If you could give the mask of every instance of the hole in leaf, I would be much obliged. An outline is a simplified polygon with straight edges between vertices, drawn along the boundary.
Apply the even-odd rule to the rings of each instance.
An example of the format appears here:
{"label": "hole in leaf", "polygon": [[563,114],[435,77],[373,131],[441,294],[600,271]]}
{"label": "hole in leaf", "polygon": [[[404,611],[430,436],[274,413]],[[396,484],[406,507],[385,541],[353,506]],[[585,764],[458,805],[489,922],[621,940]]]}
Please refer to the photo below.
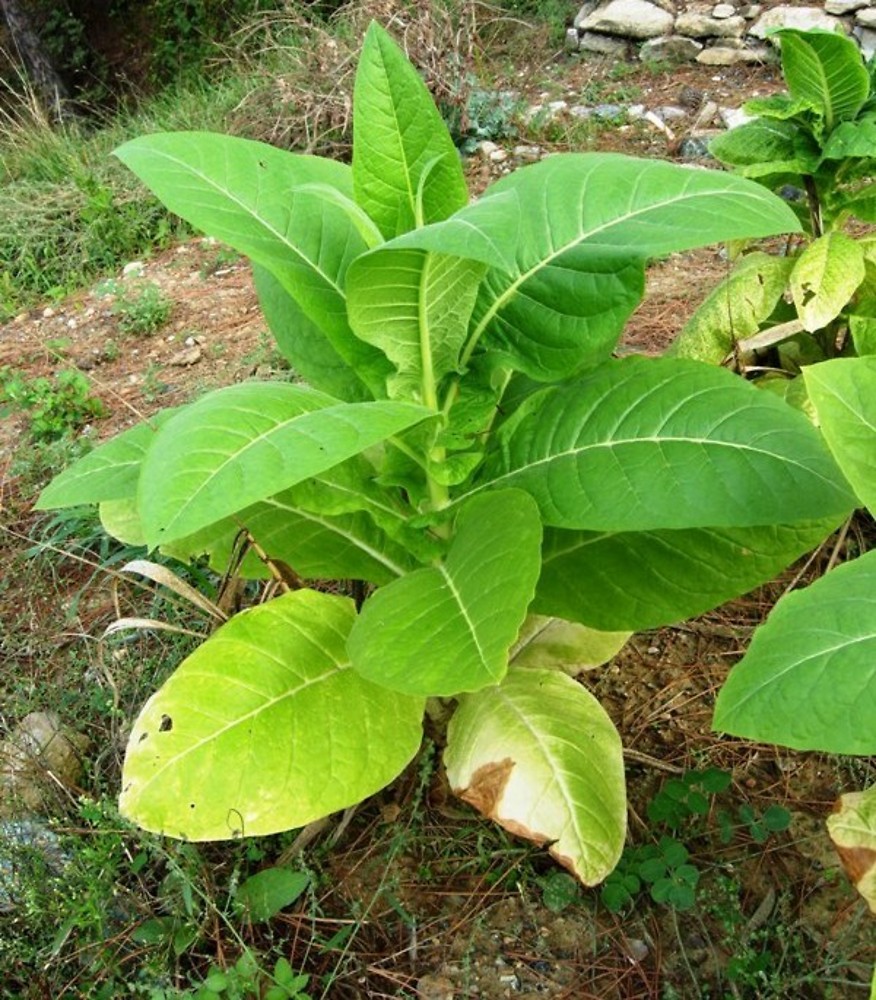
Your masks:
{"label": "hole in leaf", "polygon": [[138,740],[138,743],[142,743],[146,738],[147,740],[149,733],[144,731],[140,736]]}
{"label": "hole in leaf", "polygon": [[166,714],[162,716],[159,728],[159,732],[168,732],[172,730],[173,726],[173,721],[171,717]]}

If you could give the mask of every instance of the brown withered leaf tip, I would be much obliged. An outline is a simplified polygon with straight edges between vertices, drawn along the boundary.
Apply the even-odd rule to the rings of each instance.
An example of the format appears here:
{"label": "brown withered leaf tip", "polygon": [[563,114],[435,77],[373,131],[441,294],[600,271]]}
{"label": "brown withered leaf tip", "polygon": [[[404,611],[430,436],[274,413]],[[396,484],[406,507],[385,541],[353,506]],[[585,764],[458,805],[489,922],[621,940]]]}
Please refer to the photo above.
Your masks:
{"label": "brown withered leaf tip", "polygon": [[853,884],[857,885],[876,865],[876,850],[866,847],[851,847],[841,846],[835,843],[834,845],[846,872]]}
{"label": "brown withered leaf tip", "polygon": [[524,824],[512,818],[499,816],[497,811],[515,763],[510,757],[499,761],[483,765],[476,769],[467,788],[453,790],[457,796],[471,805],[487,818],[496,822],[510,833],[531,841],[541,846],[552,842],[555,838],[531,830]]}

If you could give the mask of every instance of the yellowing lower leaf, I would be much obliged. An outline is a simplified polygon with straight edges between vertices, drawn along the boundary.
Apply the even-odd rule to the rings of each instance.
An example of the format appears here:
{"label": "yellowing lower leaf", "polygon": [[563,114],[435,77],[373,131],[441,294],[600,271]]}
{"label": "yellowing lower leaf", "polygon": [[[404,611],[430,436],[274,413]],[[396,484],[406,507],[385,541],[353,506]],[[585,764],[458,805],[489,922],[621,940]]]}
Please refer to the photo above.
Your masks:
{"label": "yellowing lower leaf", "polygon": [[600,882],[613,870],[622,852],[626,826],[626,803],[621,740],[609,716],[589,692],[563,673],[552,670],[520,669],[511,671],[502,684],[460,699],[459,707],[448,728],[448,742],[444,757],[449,783],[456,794],[512,833],[549,847],[550,854],[588,886]]}
{"label": "yellowing lower leaf", "polygon": [[559,669],[572,676],[605,663],[618,653],[632,633],[627,631],[617,632],[605,632],[559,618],[531,615],[526,620],[517,641],[511,652],[511,665],[515,667]]}
{"label": "yellowing lower leaf", "polygon": [[871,910],[876,914],[876,785],[864,791],[842,795],[836,804],[835,811],[827,820],[827,827],[843,865],[850,879],[867,902]]}

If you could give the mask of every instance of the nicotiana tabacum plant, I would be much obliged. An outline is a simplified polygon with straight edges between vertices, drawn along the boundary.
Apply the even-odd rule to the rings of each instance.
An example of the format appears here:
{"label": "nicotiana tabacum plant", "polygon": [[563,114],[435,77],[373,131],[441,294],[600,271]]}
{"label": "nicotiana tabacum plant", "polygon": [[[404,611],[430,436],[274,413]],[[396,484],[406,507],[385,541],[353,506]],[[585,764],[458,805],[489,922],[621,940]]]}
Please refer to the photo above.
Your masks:
{"label": "nicotiana tabacum plant", "polygon": [[799,402],[802,387],[790,379],[805,365],[835,357],[873,353],[876,348],[876,239],[869,233],[861,234],[861,224],[876,221],[876,63],[865,64],[857,44],[846,36],[825,31],[779,30],[783,72],[789,92],[747,102],[744,108],[756,118],[715,138],[709,147],[715,156],[736,171],[788,196],[804,230],[775,255],[758,250],[742,255],[730,276],[716,288],[690,320],[675,347],[675,354],[730,365]]}
{"label": "nicotiana tabacum plant", "polygon": [[125,144],[117,154],[175,213],[252,259],[264,316],[303,384],[249,382],[218,390],[123,433],[60,475],[39,499],[42,507],[98,502],[108,529],[178,555],[204,554],[224,569],[242,531],[253,543],[240,568],[245,575],[362,581],[363,603],[306,584],[232,617],[183,662],[147,704],[132,729],[123,775],[121,810],[147,829],[198,841],[261,834],[299,826],[357,802],[391,782],[417,753],[427,699],[454,699],[444,759],[451,788],[487,816],[542,844],[587,885],[602,880],[621,856],[626,812],[621,740],[605,711],[573,674],[591,659],[587,643],[616,644],[597,632],[629,632],[694,615],[752,588],[825,539],[857,502],[818,431],[802,413],[730,373],[694,360],[612,356],[626,320],[641,298],[648,259],[720,240],[765,236],[799,228],[792,209],[760,185],[731,175],[598,153],[555,156],[511,174],[470,205],[458,153],[420,78],[385,31],[372,24],[364,44],[355,84],[353,165],[289,153],[248,141],[207,134],[152,135]]}
{"label": "nicotiana tabacum plant", "polygon": [[[871,235],[854,237],[843,229],[848,221],[876,222],[876,63],[865,64],[855,43],[844,36],[821,31],[780,31],[783,71],[790,92],[746,105],[760,117],[714,140],[715,155],[767,186],[796,185],[806,196],[799,204],[807,238],[788,256],[772,256],[758,251],[743,257],[732,275],[714,291],[674,344],[674,355],[742,363],[760,387],[776,390],[812,416],[868,519],[876,512],[876,242]],[[715,728],[737,735],[801,749],[865,755],[876,754],[876,552],[869,552],[836,568],[819,581],[780,600],[718,696]],[[876,912],[876,787],[846,796],[828,826],[857,884]]]}

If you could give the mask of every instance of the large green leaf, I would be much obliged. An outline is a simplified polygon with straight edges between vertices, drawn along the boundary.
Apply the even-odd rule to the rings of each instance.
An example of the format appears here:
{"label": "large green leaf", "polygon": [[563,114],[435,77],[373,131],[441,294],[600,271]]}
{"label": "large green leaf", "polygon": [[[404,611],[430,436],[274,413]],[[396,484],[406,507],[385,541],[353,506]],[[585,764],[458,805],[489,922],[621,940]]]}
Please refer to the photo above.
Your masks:
{"label": "large green leaf", "polygon": [[468,194],[460,159],[444,123],[422,79],[386,31],[373,21],[368,30],[360,57],[354,88],[354,108],[353,179],[356,198],[387,238],[401,234],[417,225],[440,221],[467,203]]}
{"label": "large green leaf", "polygon": [[500,430],[500,446],[488,461],[479,485],[526,489],[538,502],[544,523],[556,527],[611,531],[642,531],[671,528],[743,527],[819,518],[850,511],[856,501],[819,435],[804,415],[725,370],[683,359],[629,357],[608,362],[586,377],[537,396]]}
{"label": "large green leaf", "polygon": [[827,132],[831,131],[839,122],[855,118],[869,96],[870,82],[859,47],[853,40],[840,33],[817,30],[784,29],[776,33],[780,36],[783,73],[791,95],[795,99],[811,102],[821,112]]}
{"label": "large green leaf", "polygon": [[604,631],[655,628],[699,615],[772,579],[797,558],[814,548],[838,526],[839,518],[827,521],[749,528],[702,529],[609,533],[575,532],[549,528],[545,533],[543,567],[532,609],[540,613],[560,616]]}
{"label": "large green leaf", "polygon": [[779,744],[801,750],[818,750],[832,753],[873,755],[876,749],[876,550],[834,569],[810,587],[785,595],[756,633],[746,656],[734,667],[717,700],[714,718],[715,729],[748,739]]}
{"label": "large green leaf", "polygon": [[143,464],[139,490],[139,505],[146,538],[152,546],[181,538],[323,471],[429,416],[428,411],[412,404],[385,402],[340,404],[316,391],[290,384],[249,382],[214,391],[183,410],[161,428]]}
{"label": "large green leaf", "polygon": [[374,352],[374,358],[355,367],[345,361],[319,326],[313,322],[275,276],[264,267],[253,265],[254,282],[262,312],[281,353],[297,373],[310,385],[339,399],[351,402],[366,401],[375,395],[384,396],[385,392],[380,391],[391,368],[385,358]]}
{"label": "large green leaf", "polygon": [[463,799],[513,833],[549,847],[550,854],[588,886],[602,881],[616,865],[623,848],[626,825],[626,804],[621,740],[614,726],[596,699],[569,676],[553,670],[522,669],[511,671],[501,685],[462,698],[449,726],[444,760],[450,785]]}
{"label": "large green leaf", "polygon": [[840,314],[847,305],[865,276],[864,252],[858,242],[838,230],[822,236],[810,243],[796,261],[790,276],[790,288],[800,319],[807,331],[814,332],[823,328]]}
{"label": "large green leaf", "polygon": [[365,371],[377,362],[374,350],[353,336],[347,324],[344,278],[349,263],[368,248],[354,221],[341,206],[322,197],[307,185],[327,184],[346,196],[352,195],[352,175],[348,165],[321,158],[294,154],[260,143],[235,137],[201,133],[180,132],[145,136],[126,142],[115,154],[173,211],[191,224],[230,245],[273,273],[313,323],[323,331],[345,363]]}
{"label": "large green leaf", "polygon": [[791,208],[760,186],[721,172],[694,170],[665,162],[639,160],[612,154],[569,154],[518,170],[490,188],[479,201],[445,221],[403,236],[389,245],[426,249],[475,259],[490,265],[475,308],[470,346],[479,344],[503,353],[515,367],[540,380],[562,379],[608,356],[616,343],[626,318],[642,296],[644,261],[663,254],[728,239],[766,235],[800,229]]}
{"label": "large green leaf", "polygon": [[51,509],[135,497],[143,460],[160,427],[178,412],[180,408],[168,408],[157,413],[145,421],[117,435],[84,456],[57,475],[42,492],[36,504],[36,509]]}
{"label": "large green leaf", "polygon": [[836,359],[804,368],[803,375],[808,395],[816,410],[821,429],[837,462],[864,505],[876,516],[876,355],[854,358]]}
{"label": "large green leaf", "polygon": [[300,826],[362,800],[392,780],[414,755],[420,743],[423,700],[402,695],[368,683],[351,669],[345,650],[345,640],[356,614],[352,601],[304,589],[237,615],[187,658],[144,707],[131,732],[122,779],[121,812],[144,828],[163,834],[198,841],[267,834]]}
{"label": "large green leaf", "polygon": [[793,122],[758,118],[716,136],[709,145],[710,153],[724,163],[736,167],[747,177],[765,177],[776,174],[798,175],[815,173],[821,158],[821,152],[816,142]]}
{"label": "large green leaf", "polygon": [[755,251],[742,257],[731,274],[712,291],[689,320],[667,353],[674,356],[691,358],[719,365],[732,352],[737,342],[756,333],[775,308],[785,289],[794,262],[792,258]]}
{"label": "large green leaf", "polygon": [[389,397],[414,400],[436,406],[435,388],[444,375],[460,370],[460,358],[479,284],[487,267],[475,261],[417,250],[389,250],[379,249],[357,259],[349,270],[347,288],[350,324],[358,337],[380,349],[395,366],[397,373],[388,383]]}
{"label": "large green leaf", "polygon": [[844,121],[834,129],[824,146],[823,155],[824,160],[843,160],[855,158],[876,159],[876,118],[869,116],[856,121]]}
{"label": "large green leaf", "polygon": [[541,526],[535,504],[524,492],[509,490],[474,498],[462,508],[445,562],[418,570],[376,591],[366,602],[351,633],[348,646],[355,669],[370,680],[396,690],[426,695],[451,696],[493,685],[506,675],[509,649],[514,645],[534,591],[540,567]]}

